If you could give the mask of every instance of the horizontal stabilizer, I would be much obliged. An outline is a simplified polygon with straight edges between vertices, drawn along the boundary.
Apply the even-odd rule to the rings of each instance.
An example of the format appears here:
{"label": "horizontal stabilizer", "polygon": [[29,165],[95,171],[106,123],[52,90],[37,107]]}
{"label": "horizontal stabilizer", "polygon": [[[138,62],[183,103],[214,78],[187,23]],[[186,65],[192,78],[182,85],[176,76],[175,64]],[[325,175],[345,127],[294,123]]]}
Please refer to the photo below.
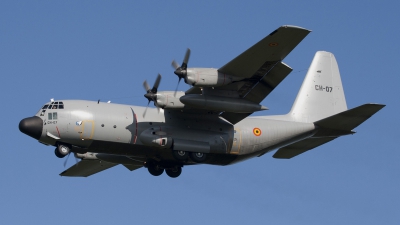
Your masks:
{"label": "horizontal stabilizer", "polygon": [[[330,129],[335,130],[350,131],[365,121],[385,106],[381,104],[365,104],[349,110],[348,110],[326,118],[318,121],[314,122],[314,124],[321,128]],[[316,135],[318,136],[318,132]]]}
{"label": "horizontal stabilizer", "polygon": [[71,167],[60,174],[60,176],[79,177],[87,177],[94,174],[118,165],[119,164],[111,163],[99,160],[82,160],[77,163]]}
{"label": "horizontal stabilizer", "polygon": [[279,149],[273,156],[273,158],[284,159],[289,159],[294,157],[305,152],[335,139],[337,137],[329,137],[325,138],[309,138],[295,143]]}

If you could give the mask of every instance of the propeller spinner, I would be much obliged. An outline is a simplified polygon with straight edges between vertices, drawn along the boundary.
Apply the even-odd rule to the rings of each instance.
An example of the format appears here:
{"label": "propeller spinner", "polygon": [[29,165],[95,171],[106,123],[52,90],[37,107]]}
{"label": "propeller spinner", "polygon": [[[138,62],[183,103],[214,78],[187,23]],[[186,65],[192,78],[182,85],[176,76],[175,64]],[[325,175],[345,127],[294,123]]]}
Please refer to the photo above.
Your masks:
{"label": "propeller spinner", "polygon": [[157,90],[161,80],[161,76],[159,73],[158,75],[152,89],[150,87],[147,82],[147,80],[146,79],[143,83],[143,86],[145,89],[147,93],[143,96],[148,99],[148,104],[143,114],[143,118],[145,117],[148,107],[151,101],[153,101],[154,102],[156,107],[158,108],[157,103],[156,105],[157,97]]}
{"label": "propeller spinner", "polygon": [[178,77],[179,78],[177,86],[175,91],[174,96],[176,96],[176,93],[180,82],[182,78],[186,79],[187,73],[187,66],[190,55],[190,49],[188,48],[185,54],[184,59],[181,66],[174,60],[173,60],[171,65],[175,70],[174,72]]}

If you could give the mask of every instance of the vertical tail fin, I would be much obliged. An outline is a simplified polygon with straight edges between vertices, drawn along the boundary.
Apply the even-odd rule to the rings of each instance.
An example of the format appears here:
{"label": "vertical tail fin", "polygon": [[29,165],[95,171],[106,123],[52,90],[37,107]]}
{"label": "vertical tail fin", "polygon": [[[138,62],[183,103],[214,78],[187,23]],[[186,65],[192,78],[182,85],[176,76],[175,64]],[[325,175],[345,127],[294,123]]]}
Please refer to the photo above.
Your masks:
{"label": "vertical tail fin", "polygon": [[338,65],[334,56],[332,53],[323,51],[318,51],[315,55],[292,108],[289,114],[293,120],[304,122],[314,122],[319,120],[341,112],[347,110],[347,107],[344,92],[340,76]]}

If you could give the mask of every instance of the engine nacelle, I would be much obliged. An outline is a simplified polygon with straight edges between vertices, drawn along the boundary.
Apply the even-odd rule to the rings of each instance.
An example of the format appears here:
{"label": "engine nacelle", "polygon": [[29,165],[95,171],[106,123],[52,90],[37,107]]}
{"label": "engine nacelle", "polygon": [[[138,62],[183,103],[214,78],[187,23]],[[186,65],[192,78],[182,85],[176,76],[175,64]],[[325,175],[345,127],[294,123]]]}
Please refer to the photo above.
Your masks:
{"label": "engine nacelle", "polygon": [[160,148],[171,148],[173,141],[173,139],[171,137],[167,136],[167,133],[163,131],[157,131],[153,129],[155,128],[149,128],[141,133],[139,137],[141,142],[145,145],[148,146]]}
{"label": "engine nacelle", "polygon": [[240,80],[240,78],[218,72],[218,70],[213,68],[187,68],[187,73],[185,78],[185,82],[190,85],[200,87],[215,87],[219,86],[226,85],[233,82],[234,81]]}
{"label": "engine nacelle", "polygon": [[175,92],[171,91],[161,91],[157,93],[157,98],[156,103],[158,107],[165,109],[179,109],[184,108],[184,104],[179,100],[180,97],[185,95],[185,93],[180,91],[176,93],[176,96],[174,96]]}

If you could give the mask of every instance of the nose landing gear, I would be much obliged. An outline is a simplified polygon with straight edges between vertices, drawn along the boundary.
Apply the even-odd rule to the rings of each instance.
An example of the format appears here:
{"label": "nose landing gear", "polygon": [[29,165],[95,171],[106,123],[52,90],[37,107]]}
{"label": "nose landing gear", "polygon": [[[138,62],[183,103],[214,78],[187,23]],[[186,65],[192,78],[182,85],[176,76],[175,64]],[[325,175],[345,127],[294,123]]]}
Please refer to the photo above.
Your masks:
{"label": "nose landing gear", "polygon": [[58,145],[55,150],[55,155],[59,158],[63,158],[70,153],[71,150],[70,147],[64,144],[58,144]]}

